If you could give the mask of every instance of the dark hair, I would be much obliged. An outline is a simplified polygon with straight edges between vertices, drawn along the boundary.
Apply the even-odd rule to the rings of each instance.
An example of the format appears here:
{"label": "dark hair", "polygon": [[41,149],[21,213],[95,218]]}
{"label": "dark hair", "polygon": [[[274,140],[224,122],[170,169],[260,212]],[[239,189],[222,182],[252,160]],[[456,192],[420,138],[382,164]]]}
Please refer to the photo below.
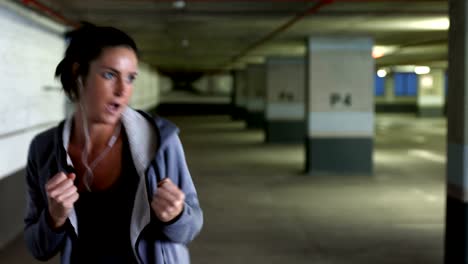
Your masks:
{"label": "dark hair", "polygon": [[[77,78],[80,76],[84,77],[88,74],[90,63],[101,55],[102,51],[107,47],[125,46],[133,50],[138,57],[138,50],[135,42],[130,36],[118,29],[111,27],[102,27],[93,25],[89,23],[83,22],[81,27],[75,30],[66,33],[65,38],[69,44],[62,61],[56,66],[55,77],[59,77],[66,94],[71,101],[76,101],[79,96],[77,84]],[[73,69],[75,62],[79,65],[78,69]]]}

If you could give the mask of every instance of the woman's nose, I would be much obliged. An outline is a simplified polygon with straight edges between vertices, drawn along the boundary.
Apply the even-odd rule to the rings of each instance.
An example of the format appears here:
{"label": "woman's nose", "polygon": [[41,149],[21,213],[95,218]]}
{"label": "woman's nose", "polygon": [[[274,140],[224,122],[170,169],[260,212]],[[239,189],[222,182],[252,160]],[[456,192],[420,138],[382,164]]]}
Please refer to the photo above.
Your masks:
{"label": "woman's nose", "polygon": [[119,79],[116,86],[114,90],[114,95],[118,97],[120,97],[124,95],[125,93],[126,88],[127,90],[127,86],[128,84],[123,79]]}

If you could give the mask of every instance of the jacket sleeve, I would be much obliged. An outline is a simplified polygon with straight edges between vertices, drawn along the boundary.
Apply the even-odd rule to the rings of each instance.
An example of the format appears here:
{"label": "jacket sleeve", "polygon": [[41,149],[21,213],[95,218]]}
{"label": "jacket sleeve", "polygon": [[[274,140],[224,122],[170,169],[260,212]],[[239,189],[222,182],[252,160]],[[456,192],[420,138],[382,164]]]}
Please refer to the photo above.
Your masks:
{"label": "jacket sleeve", "polygon": [[46,218],[48,217],[46,197],[43,196],[41,191],[43,187],[39,178],[39,173],[37,163],[37,154],[35,140],[33,140],[29,148],[28,160],[26,169],[27,199],[27,205],[26,214],[24,220],[25,225],[24,234],[27,246],[34,257],[39,260],[45,261],[55,256],[60,249],[65,237],[65,231],[62,230],[58,232],[51,229]]}
{"label": "jacket sleeve", "polygon": [[197,193],[186,162],[184,153],[181,142],[178,136],[175,135],[170,138],[171,142],[169,142],[168,147],[165,153],[166,172],[166,176],[171,178],[185,194],[185,202],[183,212],[177,217],[175,221],[162,225],[162,232],[171,241],[179,243],[187,244],[193,240],[197,236],[201,229],[203,224],[203,214],[198,201]]}

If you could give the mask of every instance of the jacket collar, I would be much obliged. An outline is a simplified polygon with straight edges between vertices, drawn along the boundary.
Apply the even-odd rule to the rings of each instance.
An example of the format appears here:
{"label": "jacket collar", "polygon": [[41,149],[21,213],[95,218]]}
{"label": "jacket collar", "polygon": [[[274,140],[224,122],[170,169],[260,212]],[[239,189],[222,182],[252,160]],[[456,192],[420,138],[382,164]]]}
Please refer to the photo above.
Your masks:
{"label": "jacket collar", "polygon": [[131,152],[136,167],[139,174],[145,174],[145,172],[154,158],[159,142],[155,127],[144,117],[136,111],[129,107],[128,106],[122,115],[122,122],[127,134]]}
{"label": "jacket collar", "polygon": [[[134,164],[139,174],[143,172],[143,175],[153,159],[158,147],[158,136],[153,125],[143,116],[132,108],[127,107],[122,114],[122,122],[128,137],[131,154],[135,164]],[[73,117],[69,117],[65,122],[62,134],[62,143],[65,150],[68,149],[70,139]],[[72,161],[68,153],[66,156],[68,165],[73,166]]]}

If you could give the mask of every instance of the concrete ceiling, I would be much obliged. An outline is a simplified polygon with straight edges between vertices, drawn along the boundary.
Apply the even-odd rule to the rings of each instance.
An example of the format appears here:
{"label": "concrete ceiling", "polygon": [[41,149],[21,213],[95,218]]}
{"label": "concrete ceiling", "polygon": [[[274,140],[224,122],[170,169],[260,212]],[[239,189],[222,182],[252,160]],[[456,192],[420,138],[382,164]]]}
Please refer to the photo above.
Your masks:
{"label": "concrete ceiling", "polygon": [[[73,22],[85,20],[100,25],[111,25],[126,31],[135,38],[141,50],[143,61],[159,69],[169,71],[208,71],[242,66],[249,62],[259,62],[270,56],[305,56],[305,38],[310,35],[319,34],[346,35],[371,35],[375,41],[375,55],[383,56],[375,60],[379,66],[385,66],[403,64],[443,64],[447,57],[448,21],[448,4],[446,0],[386,0],[337,0],[320,8],[317,12],[306,16],[272,38],[251,49],[246,49],[320,1],[290,0],[185,0],[185,7],[180,9],[174,7],[174,1],[168,0],[41,0],[40,3]],[[30,3],[29,7],[44,14],[46,14]]]}

